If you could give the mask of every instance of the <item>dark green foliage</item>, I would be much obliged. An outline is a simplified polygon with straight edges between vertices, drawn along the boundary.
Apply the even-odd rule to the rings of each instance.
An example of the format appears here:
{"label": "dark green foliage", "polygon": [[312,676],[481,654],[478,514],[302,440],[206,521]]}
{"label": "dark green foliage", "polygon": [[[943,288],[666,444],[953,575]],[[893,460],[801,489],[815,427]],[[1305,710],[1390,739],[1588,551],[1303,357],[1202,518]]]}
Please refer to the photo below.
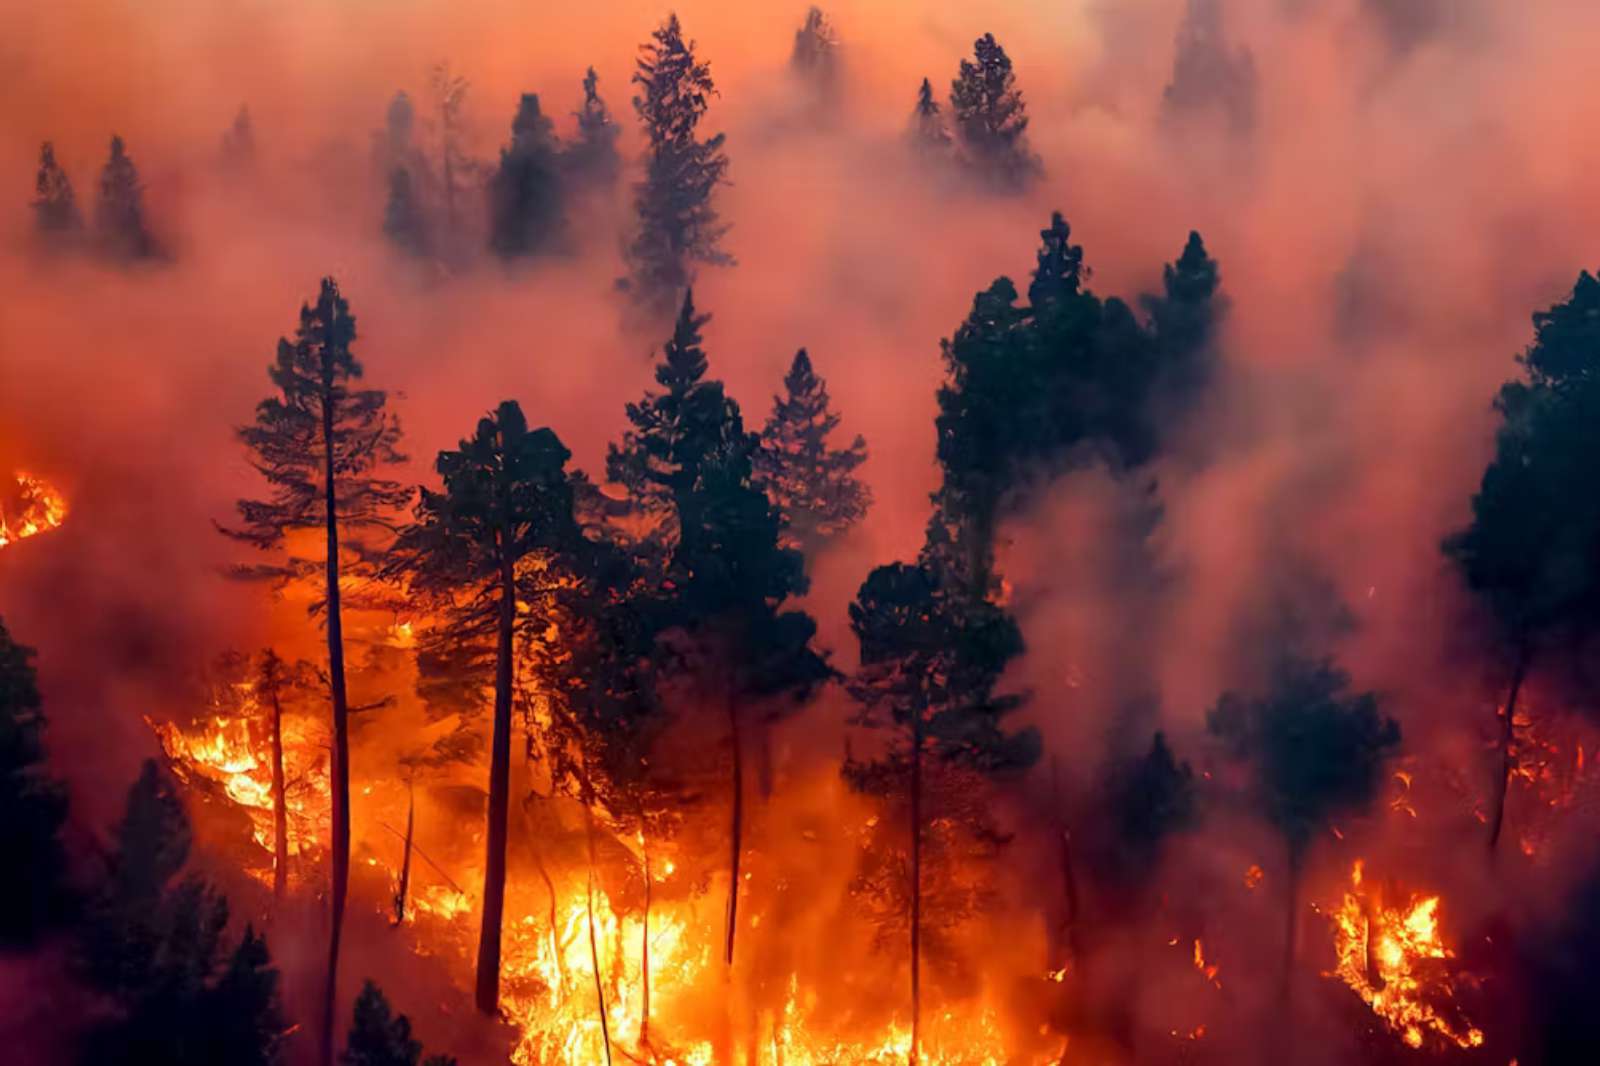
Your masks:
{"label": "dark green foliage", "polygon": [[668,314],[693,279],[695,264],[726,265],[733,261],[719,246],[727,227],[720,223],[711,199],[717,185],[724,183],[728,162],[721,133],[702,139],[697,131],[715,89],[708,64],[695,58],[693,42],[685,42],[677,16],[673,14],[643,48],[632,82],[640,88],[633,102],[647,138],[646,177],[636,188],[637,231],[627,249],[629,274],[624,284],[640,305],[655,314]]}
{"label": "dark green foliage", "polygon": [[935,98],[930,80],[925,77],[921,83],[908,127],[907,136],[914,150],[921,154],[932,157],[942,156],[951,149],[952,138],[943,116],[940,104]]}
{"label": "dark green foliage", "polygon": [[761,447],[754,459],[760,483],[783,518],[785,545],[811,552],[852,527],[864,517],[872,501],[871,491],[854,473],[867,458],[866,441],[859,435],[845,448],[831,448],[827,440],[840,423],[840,416],[831,409],[825,381],[815,373],[805,349],[799,350],[784,381],[786,394],[774,397],[773,411],[761,435]]}
{"label": "dark green foliage", "polygon": [[1016,87],[1011,61],[992,34],[986,34],[974,43],[974,60],[961,60],[959,76],[953,81],[950,100],[955,135],[965,163],[982,184],[1000,192],[1017,192],[1027,187],[1041,172],[1040,160],[1031,152],[1026,135],[1028,120],[1022,95]]}
{"label": "dark green foliage", "polygon": [[1381,713],[1376,694],[1349,692],[1349,677],[1328,661],[1314,661],[1291,656],[1277,664],[1264,695],[1249,697],[1229,691],[1207,715],[1207,729],[1224,742],[1234,756],[1251,764],[1255,805],[1283,836],[1293,858],[1301,857],[1315,835],[1325,830],[1335,816],[1360,813],[1371,803],[1380,780],[1384,760],[1400,742],[1399,725]]}
{"label": "dark green foliage", "polygon": [[153,258],[159,254],[158,246],[148,230],[144,216],[142,197],[143,191],[135,165],[126,153],[122,139],[115,135],[111,138],[109,158],[101,174],[95,214],[95,235],[104,253],[118,260],[131,261]]}
{"label": "dark green foliage", "polygon": [[541,113],[537,94],[523,94],[512,124],[512,141],[501,151],[500,163],[488,186],[491,249],[507,259],[558,251],[566,240],[560,153],[551,121]]}
{"label": "dark green foliage", "polygon": [[87,1065],[111,1061],[176,1066],[214,1066],[218,1063],[265,1066],[279,1062],[286,1029],[278,998],[278,978],[264,942],[249,927],[231,952],[224,945],[229,910],[224,898],[192,874],[174,883],[187,860],[191,829],[170,779],[149,761],[129,793],[126,813],[116,829],[106,879],[92,906],[83,939],[82,960],[85,977],[108,997],[110,1012],[90,1028],[81,1060]]}
{"label": "dark green foliage", "polygon": [[1178,34],[1171,82],[1164,91],[1164,103],[1168,116],[1175,118],[1198,113],[1217,112],[1226,118],[1236,132],[1246,132],[1254,126],[1255,116],[1256,78],[1253,58],[1247,49],[1230,50],[1225,35],[1222,0],[1188,0],[1185,17]]}
{"label": "dark green foliage", "polygon": [[223,136],[221,143],[221,159],[224,167],[236,171],[247,171],[255,165],[256,149],[253,122],[247,107],[241,106],[234,120]]}
{"label": "dark green foliage", "polygon": [[[1170,406],[1189,399],[1209,381],[1215,369],[1218,335],[1227,302],[1219,296],[1220,272],[1217,262],[1209,256],[1200,233],[1191,231],[1179,259],[1163,266],[1163,293],[1159,296],[1145,296],[1141,301],[1148,315],[1158,351],[1157,381],[1152,384],[1159,394],[1156,400]],[[1167,411],[1158,411],[1158,422],[1166,420]]]}
{"label": "dark green foliage", "polygon": [[425,214],[420,203],[410,170],[404,166],[396,166],[390,174],[387,200],[385,206],[383,225],[384,234],[398,247],[413,255],[426,255],[430,246]]}
{"label": "dark green foliage", "polygon": [[[413,1038],[410,1021],[405,1014],[394,1014],[384,994],[373,981],[367,980],[354,1006],[353,1019],[345,1049],[339,1056],[340,1066],[417,1066],[422,1053],[422,1044]],[[447,1056],[437,1055],[428,1057],[423,1066],[455,1066],[455,1060]]]}
{"label": "dark green foliage", "polygon": [[68,814],[65,789],[45,773],[44,720],[33,662],[34,650],[15,642],[0,620],[0,852],[18,875],[0,878],[0,948],[28,945],[64,919],[71,902],[65,879],[66,859],[59,834]]}
{"label": "dark green foliage", "polygon": [[621,163],[616,144],[621,130],[598,92],[598,76],[591,66],[583,79],[584,100],[579,110],[575,112],[578,129],[577,136],[566,148],[562,159],[570,186],[578,193],[595,189],[610,189],[620,172]]}
{"label": "dark green foliage", "polygon": [[39,166],[35,186],[35,198],[32,203],[37,231],[49,240],[58,243],[78,233],[82,228],[83,222],[69,178],[56,160],[52,143],[47,141],[41,145]]}

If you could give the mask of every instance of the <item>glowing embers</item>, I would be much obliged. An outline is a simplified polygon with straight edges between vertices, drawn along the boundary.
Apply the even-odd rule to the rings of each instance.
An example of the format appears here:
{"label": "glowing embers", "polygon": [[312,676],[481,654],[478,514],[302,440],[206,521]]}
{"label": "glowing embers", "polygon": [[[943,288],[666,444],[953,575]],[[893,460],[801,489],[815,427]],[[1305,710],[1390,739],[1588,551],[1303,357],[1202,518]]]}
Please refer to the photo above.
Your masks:
{"label": "glowing embers", "polygon": [[1409,894],[1397,905],[1385,900],[1379,888],[1365,883],[1362,861],[1356,860],[1342,903],[1328,914],[1333,924],[1337,965],[1329,976],[1341,979],[1412,1048],[1422,1048],[1430,1039],[1464,1048],[1481,1046],[1484,1035],[1463,1018],[1454,1003],[1454,951],[1443,942],[1439,926],[1440,897]]}
{"label": "glowing embers", "polygon": [[66,499],[45,481],[25,473],[17,473],[14,478],[15,485],[0,485],[0,549],[26,538],[60,527],[67,515]]}

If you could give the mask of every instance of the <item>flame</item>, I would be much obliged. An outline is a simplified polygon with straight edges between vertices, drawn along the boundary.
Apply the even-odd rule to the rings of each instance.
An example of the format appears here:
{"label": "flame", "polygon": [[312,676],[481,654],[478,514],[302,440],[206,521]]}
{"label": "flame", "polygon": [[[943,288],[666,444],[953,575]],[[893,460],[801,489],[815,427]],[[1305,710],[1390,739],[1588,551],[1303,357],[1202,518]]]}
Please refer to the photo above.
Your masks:
{"label": "flame", "polygon": [[44,480],[19,471],[15,476],[16,489],[14,493],[0,494],[0,550],[18,541],[60,527],[67,515],[67,505],[64,497]]}
{"label": "flame", "polygon": [[1325,976],[1338,977],[1413,1048],[1421,1048],[1429,1038],[1464,1049],[1482,1046],[1485,1036],[1453,1010],[1454,986],[1450,962],[1456,955],[1443,941],[1439,927],[1440,897],[1410,895],[1400,907],[1387,904],[1378,890],[1365,885],[1363,861],[1354,862],[1350,887],[1339,906],[1330,912],[1338,965]]}

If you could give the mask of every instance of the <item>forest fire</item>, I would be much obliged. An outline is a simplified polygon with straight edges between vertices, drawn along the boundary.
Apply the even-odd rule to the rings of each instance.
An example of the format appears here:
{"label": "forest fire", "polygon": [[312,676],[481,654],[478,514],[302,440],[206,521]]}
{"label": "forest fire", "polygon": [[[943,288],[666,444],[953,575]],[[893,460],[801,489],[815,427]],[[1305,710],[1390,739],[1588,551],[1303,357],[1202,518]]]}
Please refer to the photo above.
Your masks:
{"label": "forest fire", "polygon": [[58,528],[67,518],[67,505],[65,497],[44,480],[25,473],[17,473],[14,478],[14,485],[9,487],[0,484],[0,550],[15,542]]}
{"label": "forest fire", "polygon": [[1349,887],[1339,905],[1328,913],[1333,925],[1336,968],[1329,976],[1337,976],[1412,1048],[1422,1048],[1430,1039],[1465,1049],[1483,1045],[1485,1035],[1460,1016],[1453,1001],[1455,975],[1451,965],[1456,953],[1444,942],[1439,925],[1440,896],[1401,895],[1402,902],[1387,901],[1384,891],[1367,880],[1363,861],[1357,859],[1352,868]]}

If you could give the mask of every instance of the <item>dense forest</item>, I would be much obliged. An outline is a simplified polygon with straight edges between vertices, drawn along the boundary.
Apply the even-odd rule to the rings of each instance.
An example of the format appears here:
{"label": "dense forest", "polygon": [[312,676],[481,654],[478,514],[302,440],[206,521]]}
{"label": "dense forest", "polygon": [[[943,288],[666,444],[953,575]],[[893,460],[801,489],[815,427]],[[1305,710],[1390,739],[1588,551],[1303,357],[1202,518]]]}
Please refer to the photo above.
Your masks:
{"label": "dense forest", "polygon": [[173,1066],[919,1066],[1590,1062],[1600,940],[1600,290],[1587,102],[1554,89],[1589,69],[1600,13],[1499,11],[1486,2],[1151,0],[988,13],[954,1],[754,12],[716,1],[673,10],[320,12],[314,3],[194,15],[79,0],[28,15],[1,62],[14,89],[0,109],[0,272],[0,855],[0,1034],[20,1063]]}

